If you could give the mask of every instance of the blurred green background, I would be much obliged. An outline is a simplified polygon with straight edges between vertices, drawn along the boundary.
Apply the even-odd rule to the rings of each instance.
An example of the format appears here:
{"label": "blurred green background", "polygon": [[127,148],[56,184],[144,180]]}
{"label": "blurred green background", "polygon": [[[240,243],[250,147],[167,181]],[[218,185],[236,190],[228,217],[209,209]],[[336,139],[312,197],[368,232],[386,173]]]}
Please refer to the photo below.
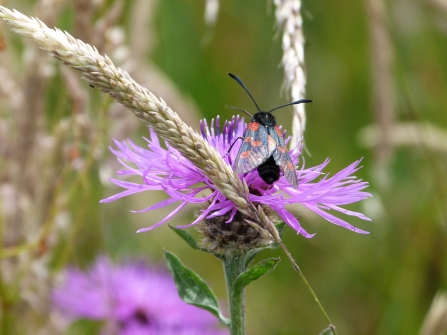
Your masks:
{"label": "blurred green background", "polygon": [[[446,163],[447,91],[447,9],[442,1],[399,0],[382,2],[349,0],[341,2],[303,1],[302,13],[306,44],[307,97],[315,101],[307,106],[305,166],[318,165],[328,157],[332,159],[326,172],[335,173],[363,156],[362,169],[356,174],[370,183],[368,190],[375,197],[348,207],[372,217],[372,223],[349,217],[348,222],[372,233],[360,235],[333,225],[299,207],[295,211],[306,230],[317,235],[308,240],[288,229],[284,239],[341,334],[418,334],[433,298],[438,291],[447,291],[447,167]],[[162,262],[163,248],[176,253],[211,285],[224,304],[226,297],[221,263],[210,255],[191,250],[166,225],[151,232],[136,235],[135,230],[155,224],[169,213],[169,209],[142,214],[128,213],[155,203],[164,196],[161,192],[136,195],[107,204],[97,202],[120,191],[107,180],[119,166],[107,147],[116,139],[130,138],[143,146],[147,128],[134,117],[96,89],[92,89],[73,72],[66,69],[2,23],[0,64],[3,78],[13,83],[10,89],[2,88],[0,96],[1,127],[2,215],[2,314],[13,318],[18,333],[31,334],[33,324],[44,327],[47,321],[44,315],[22,300],[20,280],[29,275],[33,262],[44,264],[50,270],[44,280],[50,288],[53,279],[67,263],[86,267],[98,254],[105,253],[117,259],[126,255],[142,255],[156,263]],[[0,1],[8,8],[15,8],[97,46],[138,81],[163,99],[196,130],[199,118],[230,117],[235,112],[224,108],[228,104],[255,111],[249,96],[226,74],[231,71],[242,78],[262,108],[267,109],[289,101],[281,88],[283,84],[281,33],[275,22],[275,7],[271,1],[221,1],[214,25],[204,21],[205,2],[188,0],[152,1],[55,1],[49,9],[45,1]],[[280,251],[262,253],[258,258],[278,256],[284,258],[275,271],[249,287],[247,294],[247,333],[253,335],[318,334],[327,324],[296,273]],[[376,124],[383,99],[379,94],[381,78],[388,78],[391,89],[386,91],[392,114],[389,118],[391,137],[385,158],[370,139],[379,137]],[[47,137],[55,143],[47,161],[32,150]],[[190,206],[174,218],[171,225],[192,223],[195,208]],[[276,113],[279,124],[290,130],[291,108]],[[390,53],[384,77],[375,62],[375,54]],[[34,206],[10,206],[7,191],[12,188],[16,197]],[[375,28],[383,28],[388,41],[376,43],[372,34]],[[372,13],[371,3],[383,5],[379,24]],[[25,310],[31,323],[20,323],[19,314]],[[7,277],[5,264],[21,268]],[[22,93],[22,105],[14,103],[17,92]],[[30,126],[34,131],[23,134]]]}

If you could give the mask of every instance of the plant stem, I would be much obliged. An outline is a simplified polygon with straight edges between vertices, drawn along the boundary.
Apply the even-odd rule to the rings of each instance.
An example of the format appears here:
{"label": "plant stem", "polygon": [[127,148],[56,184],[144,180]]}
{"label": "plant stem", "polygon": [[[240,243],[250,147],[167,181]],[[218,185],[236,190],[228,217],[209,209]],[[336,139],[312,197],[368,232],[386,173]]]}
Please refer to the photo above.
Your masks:
{"label": "plant stem", "polygon": [[232,253],[223,257],[223,262],[226,281],[229,302],[230,316],[231,323],[230,328],[231,335],[245,335],[245,290],[241,290],[239,293],[234,290],[234,284],[238,276],[246,270],[246,260],[245,253]]}

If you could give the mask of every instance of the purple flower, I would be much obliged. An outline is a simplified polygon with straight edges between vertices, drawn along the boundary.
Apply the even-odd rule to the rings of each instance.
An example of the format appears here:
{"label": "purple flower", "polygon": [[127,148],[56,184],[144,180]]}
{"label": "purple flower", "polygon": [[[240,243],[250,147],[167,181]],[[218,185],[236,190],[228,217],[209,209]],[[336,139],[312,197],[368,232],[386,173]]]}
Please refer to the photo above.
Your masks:
{"label": "purple flower", "polygon": [[179,298],[176,288],[172,279],[168,274],[160,270],[151,270],[142,262],[130,262],[114,266],[106,257],[102,257],[86,272],[73,268],[66,270],[66,280],[63,286],[53,291],[53,300],[58,309],[73,319],[81,318],[108,321],[107,327],[120,335],[131,334],[159,335],[182,334],[217,334],[221,335],[229,333],[216,330],[217,319],[210,313],[185,303]]}
{"label": "purple flower", "polygon": [[120,335],[228,335],[228,331],[220,330],[196,328],[189,327],[191,328],[173,329],[165,329],[153,331],[148,331],[148,328],[137,325],[131,325],[120,331]]}
{"label": "purple flower", "polygon": [[[155,133],[150,130],[150,137],[147,141],[147,149],[139,147],[129,140],[121,142],[115,141],[117,149],[111,149],[125,168],[116,173],[121,176],[136,175],[141,177],[141,183],[134,183],[111,178],[111,181],[125,190],[101,202],[110,202],[131,194],[147,191],[162,190],[168,194],[169,198],[137,212],[153,210],[176,203],[180,205],[164,219],[149,228],[141,228],[138,232],[148,231],[166,222],[189,203],[206,205],[195,221],[179,228],[188,227],[198,223],[202,220],[220,216],[229,215],[227,222],[231,222],[237,212],[236,206],[221,194],[199,168],[196,167],[178,152],[167,144],[167,149],[162,148]],[[361,191],[367,187],[368,183],[356,178],[352,175],[359,169],[360,159],[331,177],[323,172],[330,159],[326,159],[321,165],[305,169],[303,165],[297,169],[298,189],[294,189],[283,176],[272,185],[268,185],[260,178],[256,169],[240,177],[245,179],[250,191],[249,199],[254,203],[268,205],[291,227],[298,233],[306,237],[314,236],[305,231],[296,217],[286,209],[286,205],[301,204],[332,223],[359,233],[368,234],[330,213],[331,210],[366,220],[371,220],[361,213],[347,210],[339,206],[356,202],[371,196],[369,193]],[[208,126],[205,120],[201,124],[202,136],[219,151],[226,163],[232,165],[235,159],[239,146],[235,145],[231,152],[226,154],[236,138],[243,135],[246,126],[244,120],[237,116],[230,122],[226,121],[221,132],[219,122],[219,117]],[[293,163],[297,166],[303,145],[299,145],[290,152]]]}

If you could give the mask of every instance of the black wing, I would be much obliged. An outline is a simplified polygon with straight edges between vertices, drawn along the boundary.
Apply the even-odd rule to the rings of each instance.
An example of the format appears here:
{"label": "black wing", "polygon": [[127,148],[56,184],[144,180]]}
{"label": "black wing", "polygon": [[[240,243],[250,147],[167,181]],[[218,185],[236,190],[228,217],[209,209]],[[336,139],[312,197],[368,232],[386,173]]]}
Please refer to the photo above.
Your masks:
{"label": "black wing", "polygon": [[294,188],[298,189],[298,182],[294,165],[290,156],[287,148],[284,141],[280,128],[277,126],[273,127],[269,127],[269,134],[276,143],[277,144],[276,148],[273,152],[273,157],[276,163],[281,169],[284,175],[289,182]]}
{"label": "black wing", "polygon": [[257,121],[253,121],[248,124],[246,131],[245,130],[243,143],[240,148],[233,166],[234,171],[239,174],[250,172],[266,161],[272,154],[275,149],[276,144],[268,133],[267,127],[260,125]]}

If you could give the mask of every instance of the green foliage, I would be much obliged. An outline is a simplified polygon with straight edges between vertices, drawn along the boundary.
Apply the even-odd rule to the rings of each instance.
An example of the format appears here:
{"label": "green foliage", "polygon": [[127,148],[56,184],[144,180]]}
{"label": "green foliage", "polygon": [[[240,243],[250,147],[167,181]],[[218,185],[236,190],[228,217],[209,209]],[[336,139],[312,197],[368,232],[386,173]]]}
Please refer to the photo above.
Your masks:
{"label": "green foliage", "polygon": [[234,294],[239,294],[247,286],[256,280],[269,273],[275,269],[277,265],[281,258],[268,258],[270,259],[263,260],[256,264],[252,266],[238,276],[234,284]]}
{"label": "green foliage", "polygon": [[320,333],[319,335],[333,335],[333,332],[331,328],[329,327],[327,328]]}
{"label": "green foliage", "polygon": [[228,325],[229,321],[222,314],[216,297],[210,287],[194,272],[182,264],[180,260],[173,254],[165,250],[164,254],[167,266],[175,282],[179,295],[184,302],[206,310],[210,312],[218,318],[224,324]]}
{"label": "green foliage", "polygon": [[199,247],[199,246],[194,238],[188,231],[184,229],[180,229],[172,226],[169,227],[181,238],[193,249],[195,250],[199,250],[206,251],[205,249]]}
{"label": "green foliage", "polygon": [[[308,278],[341,334],[416,334],[434,295],[441,288],[447,287],[447,248],[446,226],[447,180],[445,150],[425,146],[419,133],[413,138],[416,142],[397,144],[385,172],[389,178],[383,187],[378,181],[376,147],[365,147],[360,131],[377,120],[373,80],[380,70],[373,64],[366,5],[362,1],[324,2],[304,0],[302,4],[307,82],[307,97],[315,101],[306,107],[305,155],[298,164],[310,167],[332,158],[326,171],[332,173],[363,157],[363,168],[356,174],[370,182],[374,198],[348,208],[365,212],[374,219],[370,224],[347,216],[342,218],[371,232],[368,236],[355,234],[332,225],[299,206],[291,209],[314,238],[307,240],[286,230],[284,241]],[[198,272],[211,281],[220,300],[225,294],[219,262],[203,253],[190,253],[191,245],[181,244],[166,226],[144,234],[135,235],[137,228],[150,226],[164,218],[170,209],[131,215],[128,210],[141,209],[164,199],[160,192],[147,192],[100,206],[98,200],[120,191],[107,181],[107,177],[115,177],[116,159],[109,154],[110,137],[127,138],[144,145],[143,136],[148,136],[147,128],[135,122],[107,98],[101,100],[99,91],[80,81],[80,97],[70,90],[58,66],[54,69],[51,62],[38,70],[44,85],[34,77],[29,60],[37,55],[48,57],[3,26],[2,37],[8,47],[2,51],[1,65],[9,71],[9,91],[2,91],[0,109],[3,122],[1,168],[5,194],[1,207],[13,211],[24,204],[37,203],[37,208],[29,212],[33,219],[55,222],[50,235],[24,257],[30,269],[33,260],[51,259],[51,276],[70,263],[86,265],[99,253],[144,255],[155,261],[162,259],[162,248],[168,247],[190,264],[194,262]],[[223,109],[228,104],[252,111],[254,107],[248,97],[226,74],[229,70],[242,78],[263,109],[290,101],[282,92],[281,35],[274,22],[274,8],[269,1],[220,1],[220,9],[215,26],[206,26],[203,21],[204,1],[160,1],[151,11],[143,12],[137,6],[145,1],[126,2],[117,25],[106,31],[112,36],[123,27],[124,41],[101,49],[126,68],[135,79],[152,90],[168,83],[173,85],[158,94],[179,113],[185,113],[187,102],[199,110],[181,116],[229,119],[235,112]],[[445,132],[447,128],[447,79],[445,11],[435,6],[436,1],[401,1],[384,1],[393,54],[391,73],[395,121],[430,122]],[[256,292],[247,289],[247,334],[266,335],[309,334],[317,334],[323,329],[319,312],[287,262],[282,262],[270,275],[256,283]],[[61,155],[54,161],[68,170],[58,175],[49,167],[25,172],[16,183],[26,191],[24,197],[15,198],[7,194],[10,185],[16,185],[7,172],[18,163],[12,156],[28,131],[22,133],[14,104],[19,93],[32,102],[29,117],[41,107],[43,111],[31,125],[44,125],[45,132],[31,141],[58,141],[54,130],[63,121],[68,123],[61,146]],[[114,1],[88,3],[101,3],[92,16],[77,16],[73,2],[63,1],[42,13],[43,0],[17,0],[6,4],[80,37],[85,22],[90,23],[87,35],[98,41],[110,41],[92,28],[102,25],[94,19],[104,18]],[[171,225],[192,222],[194,207],[190,206],[170,221]],[[10,224],[7,213],[0,225],[2,238],[24,220],[21,216]],[[277,121],[291,132],[291,109],[276,113]],[[41,197],[29,198],[46,185],[45,174],[50,174],[56,186]],[[34,240],[35,232],[22,227],[27,237],[10,245]],[[12,320],[23,325],[23,312],[28,307],[24,305]],[[25,179],[30,173],[39,176],[39,183],[31,186]],[[265,250],[269,258],[282,256],[280,250]],[[14,280],[17,284],[28,272],[25,266]],[[52,244],[54,233],[61,235],[56,248]],[[45,90],[38,100],[34,95],[37,88]],[[13,129],[13,137],[3,137],[7,129]],[[149,47],[141,51],[136,48],[146,43]],[[207,44],[202,42],[205,36],[211,36]],[[23,333],[38,332],[32,327]],[[199,129],[195,120],[189,126]],[[142,19],[134,13],[149,15]],[[128,55],[121,47],[130,47]],[[444,143],[435,136],[434,143]],[[36,166],[31,160],[26,168]]]}

